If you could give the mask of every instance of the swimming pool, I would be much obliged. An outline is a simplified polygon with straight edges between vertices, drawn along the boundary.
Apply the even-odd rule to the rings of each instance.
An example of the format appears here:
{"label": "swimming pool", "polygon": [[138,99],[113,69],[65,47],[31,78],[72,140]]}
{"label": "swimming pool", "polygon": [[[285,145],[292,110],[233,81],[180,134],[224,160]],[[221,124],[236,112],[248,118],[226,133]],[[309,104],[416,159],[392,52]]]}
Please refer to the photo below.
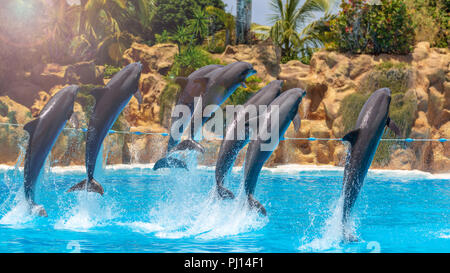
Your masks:
{"label": "swimming pool", "polygon": [[105,187],[105,196],[84,192],[74,193],[65,193],[66,189],[85,178],[84,167],[47,169],[37,187],[36,200],[46,208],[49,218],[41,218],[28,215],[23,200],[23,175],[21,170],[4,167],[0,169],[0,252],[252,252],[446,252],[450,251],[450,192],[449,175],[434,175],[417,171],[370,171],[354,210],[354,230],[359,239],[357,243],[341,243],[338,213],[343,169],[332,167],[309,167],[288,165],[263,170],[256,189],[256,198],[266,207],[268,216],[264,217],[246,209],[241,192],[242,170],[236,167],[225,184],[238,196],[236,200],[226,201],[216,200],[212,192],[214,185],[214,169],[205,167],[189,172],[182,170],[166,170],[152,171],[150,165],[134,165],[130,166],[109,166],[97,179]]}

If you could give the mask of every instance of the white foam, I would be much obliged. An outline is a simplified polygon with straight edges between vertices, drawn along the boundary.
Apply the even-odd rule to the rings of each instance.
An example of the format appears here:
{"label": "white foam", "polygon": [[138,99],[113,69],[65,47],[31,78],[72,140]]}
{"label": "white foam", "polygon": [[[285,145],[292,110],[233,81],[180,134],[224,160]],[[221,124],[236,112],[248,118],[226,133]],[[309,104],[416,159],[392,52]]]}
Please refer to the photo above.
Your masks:
{"label": "white foam", "polygon": [[90,193],[83,191],[79,192],[75,192],[76,196],[76,203],[66,212],[64,216],[55,223],[54,227],[57,229],[77,231],[83,232],[95,227],[101,226],[106,224],[118,215],[113,203],[106,200],[101,196],[96,193]]}
{"label": "white foam", "polygon": [[17,193],[12,203],[12,207],[0,220],[0,224],[4,225],[8,225],[14,227],[19,228],[28,223],[32,222],[36,216],[30,213],[30,209],[28,203],[25,198],[22,187],[18,194]]}
{"label": "white foam", "polygon": [[[343,204],[344,200],[341,196],[337,201],[332,204],[330,208],[331,213],[326,220],[318,235],[308,239],[308,234],[305,234],[301,240],[301,244],[298,249],[301,251],[310,251],[314,252],[333,251],[337,252],[342,250],[341,242],[343,241],[344,228],[348,234],[355,234],[356,225],[353,219],[345,228],[342,224]],[[311,224],[312,226],[314,223],[314,215]]]}
{"label": "white foam", "polygon": [[[418,170],[397,170],[375,169],[370,169],[368,173],[369,176],[379,176],[404,177],[408,178],[409,177],[429,179],[450,180],[450,173],[431,173]],[[328,172],[343,172],[345,168],[328,165],[309,165],[287,164],[285,165],[279,165],[275,167],[264,167],[263,171],[279,174],[293,174],[301,172],[309,172],[313,171]],[[125,164],[107,165],[105,170],[114,170],[114,171],[139,169],[144,170],[149,170],[153,168],[154,163],[150,163],[148,164]],[[52,167],[52,173],[85,173],[85,166],[78,166],[60,167]],[[196,167],[200,170],[211,171],[215,171],[215,166],[210,166],[200,165]],[[14,166],[0,165],[0,172],[3,171],[13,170]],[[233,168],[233,172],[240,172],[242,169],[241,165]],[[21,166],[18,171],[24,171]]]}

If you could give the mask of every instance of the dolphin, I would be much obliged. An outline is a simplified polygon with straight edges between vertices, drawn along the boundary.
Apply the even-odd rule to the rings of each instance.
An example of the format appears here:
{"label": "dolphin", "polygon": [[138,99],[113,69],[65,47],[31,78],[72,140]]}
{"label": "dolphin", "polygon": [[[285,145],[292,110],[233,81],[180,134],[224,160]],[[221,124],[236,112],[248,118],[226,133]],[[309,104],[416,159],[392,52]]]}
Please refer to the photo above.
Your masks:
{"label": "dolphin", "polygon": [[139,62],[130,64],[114,75],[113,77],[104,88],[93,89],[92,93],[96,100],[96,103],[90,119],[87,134],[85,160],[87,175],[87,179],[70,188],[68,192],[83,190],[87,189],[90,192],[96,192],[103,195],[104,191],[103,187],[94,178],[95,167],[98,155],[104,140],[112,126],[113,126],[119,115],[134,95],[140,104],[142,103],[142,97],[138,87],[143,64]]}
{"label": "dolphin", "polygon": [[[187,77],[178,77],[174,80],[181,87],[181,91],[177,101],[176,105],[185,105],[189,107],[191,114],[193,113],[194,109],[194,98],[200,96],[205,93],[206,89],[205,86],[202,86],[194,80],[204,77],[211,72],[219,68],[223,67],[223,65],[209,65],[201,68],[192,73]],[[167,153],[174,147],[180,143],[180,139],[175,139],[170,133],[167,149]],[[171,124],[174,124],[181,117],[172,117],[172,121]]]}
{"label": "dolphin", "polygon": [[[258,118],[260,122],[257,137],[251,141],[247,150],[245,161],[244,174],[245,191],[248,199],[248,203],[251,208],[256,208],[256,210],[266,216],[266,210],[253,196],[258,178],[261,170],[263,166],[278,145],[280,140],[279,136],[283,136],[293,121],[296,132],[300,129],[301,120],[298,111],[299,106],[303,98],[307,92],[299,88],[295,88],[284,92],[273,101],[269,106],[267,112],[262,114]],[[266,128],[265,132],[270,132],[269,137],[263,137],[261,128]],[[272,130],[278,130],[278,138],[274,137]],[[277,123],[272,125],[272,119],[276,119],[276,113],[278,113],[278,119],[274,121]]]}
{"label": "dolphin", "polygon": [[[153,170],[156,170],[160,168],[184,167],[184,165],[176,159],[172,158],[170,154],[177,151],[190,150],[204,152],[204,148],[198,143],[196,137],[209,118],[232,93],[241,85],[245,87],[245,80],[256,73],[252,65],[246,62],[237,62],[215,69],[203,77],[196,78],[192,81],[200,86],[200,90],[207,90],[200,96],[202,104],[198,102],[194,107],[194,110],[192,114],[190,123],[191,133],[190,139],[187,139],[171,149],[168,156],[155,163]],[[202,117],[201,120],[201,126],[196,126],[196,116]],[[204,113],[205,107],[215,105],[216,107],[209,109],[209,113]],[[173,162],[178,162],[178,164],[173,164]]]}
{"label": "dolphin", "polygon": [[343,207],[342,224],[344,232],[343,237],[348,241],[355,241],[356,239],[346,231],[346,225],[350,217],[352,208],[357,198],[365,177],[372,162],[381,138],[387,125],[396,135],[400,136],[402,135],[398,127],[389,117],[389,111],[391,99],[391,91],[387,88],[376,90],[365,103],[358,117],[355,128],[356,128],[344,136],[343,140],[350,143],[351,147],[348,153],[344,171],[343,186],[343,196],[344,200]]}
{"label": "dolphin", "polygon": [[24,126],[24,128],[29,134],[29,141],[25,156],[24,175],[24,185],[25,197],[30,206],[31,210],[41,216],[47,216],[47,213],[43,206],[35,204],[35,187],[43,166],[52,148],[61,132],[72,115],[76,97],[80,86],[72,85],[62,89],[52,97],[41,111],[38,117]]}
{"label": "dolphin", "polygon": [[249,111],[248,107],[255,107],[259,112],[259,106],[264,105],[269,105],[274,99],[280,95],[284,81],[276,80],[271,82],[251,97],[238,111],[232,123],[227,127],[224,140],[223,141],[220,148],[216,165],[215,174],[216,182],[217,186],[216,187],[219,197],[226,199],[234,199],[234,194],[223,186],[225,177],[232,167],[239,153],[249,142],[249,127],[247,123],[245,129],[245,139],[238,139],[238,124],[246,122],[244,121],[250,117],[245,116]]}

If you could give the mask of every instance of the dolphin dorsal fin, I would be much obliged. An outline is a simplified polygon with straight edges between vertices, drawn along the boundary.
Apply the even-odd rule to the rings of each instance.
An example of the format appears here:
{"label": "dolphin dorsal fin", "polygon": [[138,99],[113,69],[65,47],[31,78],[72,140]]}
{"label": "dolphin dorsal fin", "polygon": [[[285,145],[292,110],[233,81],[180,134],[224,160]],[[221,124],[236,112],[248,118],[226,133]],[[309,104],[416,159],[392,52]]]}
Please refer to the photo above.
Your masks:
{"label": "dolphin dorsal fin", "polygon": [[358,129],[360,128],[356,129],[350,132],[343,137],[343,140],[346,141],[350,142],[353,146],[356,141],[359,135],[360,129]]}
{"label": "dolphin dorsal fin", "polygon": [[24,130],[28,132],[30,136],[30,138],[33,134],[37,126],[39,119],[34,119],[36,120],[31,121],[24,126]]}
{"label": "dolphin dorsal fin", "polygon": [[294,118],[293,121],[295,131],[298,132],[300,130],[301,124],[301,119],[299,113],[297,113]]}
{"label": "dolphin dorsal fin", "polygon": [[209,78],[207,77],[200,77],[202,78],[198,78],[194,80],[194,83],[201,85],[202,90],[203,89],[207,87],[209,80]]}
{"label": "dolphin dorsal fin", "polygon": [[109,88],[107,87],[99,87],[101,88],[96,88],[91,91],[91,94],[95,97],[96,101],[99,101],[104,94],[108,91],[109,91]]}
{"label": "dolphin dorsal fin", "polygon": [[387,119],[386,126],[391,130],[399,137],[403,138],[403,135],[398,127],[393,120],[389,117]]}
{"label": "dolphin dorsal fin", "polygon": [[188,83],[188,79],[185,77],[178,77],[175,79],[175,83],[179,85],[180,85],[181,89],[184,90]]}

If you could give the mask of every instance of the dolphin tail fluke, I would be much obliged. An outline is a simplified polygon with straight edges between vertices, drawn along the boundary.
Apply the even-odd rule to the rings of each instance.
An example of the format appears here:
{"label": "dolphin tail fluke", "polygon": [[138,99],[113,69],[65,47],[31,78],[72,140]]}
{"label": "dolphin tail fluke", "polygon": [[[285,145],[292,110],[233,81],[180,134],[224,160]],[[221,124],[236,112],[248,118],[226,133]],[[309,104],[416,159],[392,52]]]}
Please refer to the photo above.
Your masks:
{"label": "dolphin tail fluke", "polygon": [[157,161],[154,166],[153,169],[155,171],[159,169],[166,168],[179,168],[188,170],[187,164],[184,162],[178,159],[170,157],[166,157]]}
{"label": "dolphin tail fluke", "polygon": [[248,198],[248,203],[250,207],[255,209],[260,213],[265,216],[267,215],[266,210],[262,204],[258,201],[251,195],[249,195]]}
{"label": "dolphin tail fluke", "polygon": [[41,217],[48,217],[48,215],[45,209],[42,205],[38,205],[34,204],[32,205],[31,206],[31,210],[32,214],[37,215]]}
{"label": "dolphin tail fluke", "polygon": [[104,190],[100,183],[98,182],[94,179],[88,180],[86,179],[81,182],[70,188],[67,192],[71,192],[78,191],[86,190],[86,186],[88,192],[93,192],[98,193],[101,195],[105,194],[104,193]]}
{"label": "dolphin tail fluke", "polygon": [[235,197],[234,195],[231,191],[224,187],[220,185],[217,185],[217,192],[219,197],[223,199],[234,199]]}
{"label": "dolphin tail fluke", "polygon": [[204,147],[196,141],[189,139],[187,140],[186,140],[177,145],[176,147],[171,150],[171,152],[176,151],[189,150],[193,150],[202,153],[206,152],[205,151]]}

